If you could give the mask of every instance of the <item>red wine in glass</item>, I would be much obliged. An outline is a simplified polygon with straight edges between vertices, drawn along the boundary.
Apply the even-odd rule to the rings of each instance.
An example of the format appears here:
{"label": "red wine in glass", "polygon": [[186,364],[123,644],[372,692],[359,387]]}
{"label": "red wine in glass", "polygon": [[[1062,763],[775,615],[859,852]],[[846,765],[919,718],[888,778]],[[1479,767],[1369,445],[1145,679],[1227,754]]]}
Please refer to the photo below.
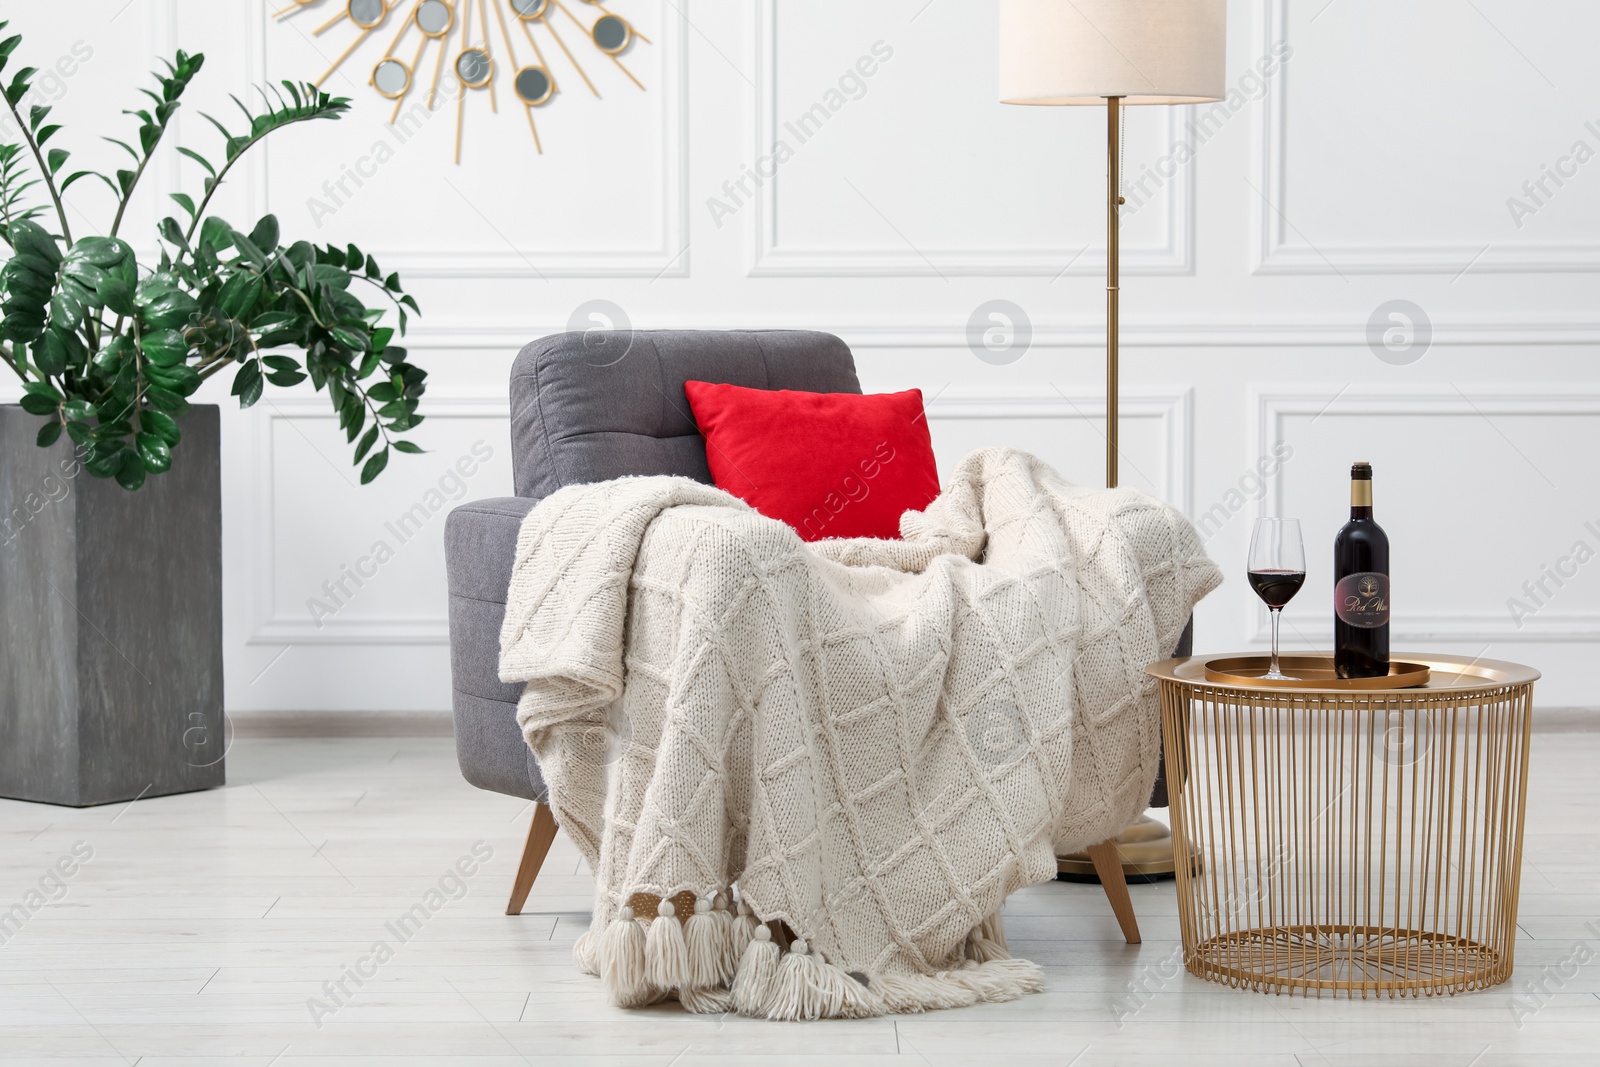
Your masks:
{"label": "red wine in glass", "polygon": [[1294,597],[1301,588],[1305,579],[1305,572],[1285,569],[1263,569],[1248,571],[1248,579],[1256,594],[1272,609],[1281,609]]}
{"label": "red wine in glass", "polygon": [[1251,540],[1247,569],[1250,585],[1269,608],[1272,627],[1272,651],[1269,669],[1262,677],[1269,680],[1288,680],[1290,676],[1283,674],[1280,668],[1279,649],[1279,625],[1281,610],[1301,588],[1305,579],[1305,561],[1299,521],[1295,519],[1265,517],[1257,519]]}

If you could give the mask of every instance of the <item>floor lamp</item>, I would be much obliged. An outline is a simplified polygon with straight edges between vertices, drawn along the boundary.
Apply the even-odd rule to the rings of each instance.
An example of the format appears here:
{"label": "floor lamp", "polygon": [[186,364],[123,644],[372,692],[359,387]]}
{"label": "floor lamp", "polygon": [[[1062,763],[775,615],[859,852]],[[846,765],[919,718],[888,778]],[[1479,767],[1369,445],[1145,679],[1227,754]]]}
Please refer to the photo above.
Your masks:
{"label": "floor lamp", "polygon": [[[1131,105],[1208,103],[1224,97],[1226,0],[1000,0],[999,41],[999,98],[1009,104],[1105,106],[1107,115],[1106,393],[1106,485],[1118,486],[1119,372],[1119,227],[1121,180],[1122,107]],[[1165,831],[1149,829],[1151,825],[1130,827],[1122,836],[1087,850],[1095,871],[1105,883],[1119,840],[1130,849]],[[1126,935],[1132,923],[1131,904],[1125,919],[1111,884],[1106,885]],[[1122,867],[1117,866],[1115,882],[1122,884]],[[1137,940],[1136,925],[1129,940]]]}
{"label": "floor lamp", "polygon": [[1130,105],[1207,103],[1223,99],[1224,87],[1225,0],[1000,0],[999,97],[1007,104],[1105,106],[1107,113],[1107,322],[1106,345],[1107,401],[1107,487],[1117,486],[1119,237],[1121,109]]}

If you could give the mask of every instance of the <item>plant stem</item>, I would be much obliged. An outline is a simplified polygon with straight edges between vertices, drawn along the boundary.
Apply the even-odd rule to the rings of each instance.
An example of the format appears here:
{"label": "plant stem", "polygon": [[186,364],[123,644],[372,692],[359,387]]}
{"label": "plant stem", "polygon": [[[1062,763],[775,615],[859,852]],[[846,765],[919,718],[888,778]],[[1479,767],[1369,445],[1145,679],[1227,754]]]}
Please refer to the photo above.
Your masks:
{"label": "plant stem", "polygon": [[355,387],[361,396],[364,404],[373,417],[374,424],[379,430],[385,448],[389,448],[392,442],[387,430],[383,425],[378,412],[374,407],[366,391]]}
{"label": "plant stem", "polygon": [[0,343],[0,355],[8,366],[14,371],[22,382],[26,383],[30,380],[15,361],[13,353],[9,346]]}
{"label": "plant stem", "polygon": [[[154,150],[160,143],[161,135],[146,153],[135,172],[134,177],[120,201],[107,237],[115,237],[120,227],[125,211],[131,200],[133,193],[149,162],[153,155]],[[159,128],[160,134],[164,136],[167,124],[163,123]]]}
{"label": "plant stem", "polygon": [[198,206],[188,229],[185,233],[185,244],[192,244],[193,236],[200,225],[209,202],[219,188],[232,167],[245,153],[266,135],[262,135],[253,138],[238,151],[231,160],[226,161],[213,180]]}
{"label": "plant stem", "polygon": [[204,365],[205,369],[199,372],[200,381],[204,382],[216,374],[232,363],[237,362],[234,358],[230,356],[225,358],[220,358],[209,364]]}
{"label": "plant stem", "polygon": [[36,161],[37,166],[55,207],[61,227],[63,237],[69,247],[73,242],[63,203],[52,176],[29,127],[14,104],[7,97],[7,105],[17,122],[22,135],[29,147]]}

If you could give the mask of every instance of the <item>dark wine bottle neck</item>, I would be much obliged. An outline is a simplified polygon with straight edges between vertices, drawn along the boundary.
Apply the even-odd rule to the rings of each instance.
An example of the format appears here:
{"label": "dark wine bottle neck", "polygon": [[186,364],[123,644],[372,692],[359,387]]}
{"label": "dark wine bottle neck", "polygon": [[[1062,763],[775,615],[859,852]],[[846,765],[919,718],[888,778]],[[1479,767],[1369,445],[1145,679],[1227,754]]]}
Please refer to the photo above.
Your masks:
{"label": "dark wine bottle neck", "polygon": [[1352,518],[1371,518],[1373,501],[1372,484],[1370,478],[1353,478],[1351,484],[1351,504]]}

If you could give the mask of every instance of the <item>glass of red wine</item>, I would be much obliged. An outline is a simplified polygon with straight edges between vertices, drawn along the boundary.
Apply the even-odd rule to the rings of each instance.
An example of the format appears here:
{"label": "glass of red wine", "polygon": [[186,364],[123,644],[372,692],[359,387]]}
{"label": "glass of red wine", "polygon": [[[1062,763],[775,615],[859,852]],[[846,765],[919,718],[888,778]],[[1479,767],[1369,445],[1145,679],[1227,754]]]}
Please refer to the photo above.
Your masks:
{"label": "glass of red wine", "polygon": [[1305,580],[1305,559],[1299,519],[1263,517],[1256,520],[1248,556],[1248,578],[1251,586],[1268,607],[1271,615],[1272,640],[1270,668],[1262,677],[1269,680],[1287,680],[1291,677],[1281,672],[1279,654],[1279,623],[1281,610],[1299,591]]}

